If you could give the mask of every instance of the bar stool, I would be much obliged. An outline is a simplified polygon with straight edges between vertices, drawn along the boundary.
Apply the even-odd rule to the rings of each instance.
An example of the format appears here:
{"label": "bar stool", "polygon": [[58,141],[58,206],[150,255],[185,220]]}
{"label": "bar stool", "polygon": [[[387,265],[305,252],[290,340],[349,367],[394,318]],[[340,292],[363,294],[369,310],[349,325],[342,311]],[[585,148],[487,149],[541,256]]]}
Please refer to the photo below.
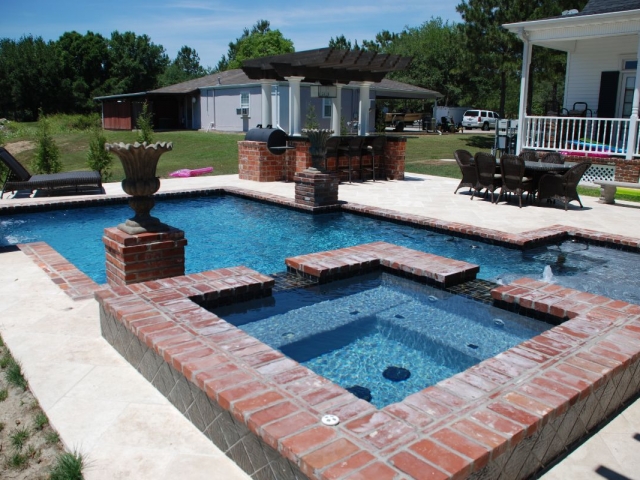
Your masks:
{"label": "bar stool", "polygon": [[[375,137],[367,137],[367,140],[362,151],[362,155],[370,155],[372,164],[371,163],[372,180],[376,182],[376,167],[382,172],[382,178],[384,178],[386,169],[384,159],[384,151],[387,141],[386,136],[377,136]],[[376,157],[379,159],[378,166],[376,166]],[[382,163],[382,168],[380,168],[380,163]]]}
{"label": "bar stool", "polygon": [[326,143],[325,169],[325,171],[329,172],[328,163],[328,159],[335,157],[336,161],[335,170],[333,171],[338,171],[339,165],[339,148],[341,141],[341,137],[337,136],[333,136],[328,139]]}
{"label": "bar stool", "polygon": [[[346,171],[348,171],[348,175],[349,183],[352,183],[352,158],[357,157],[361,162],[361,157],[362,147],[365,137],[356,136],[348,139],[346,145],[342,145],[338,147],[338,152],[341,152],[348,157],[348,167]],[[360,178],[362,178],[362,173],[360,170]]]}

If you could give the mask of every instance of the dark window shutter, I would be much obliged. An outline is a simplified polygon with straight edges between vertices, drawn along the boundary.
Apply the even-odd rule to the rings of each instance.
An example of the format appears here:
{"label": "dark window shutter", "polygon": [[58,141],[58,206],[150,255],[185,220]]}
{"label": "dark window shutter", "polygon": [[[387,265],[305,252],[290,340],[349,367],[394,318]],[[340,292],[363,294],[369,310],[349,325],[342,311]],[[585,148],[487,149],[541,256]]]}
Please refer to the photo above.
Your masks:
{"label": "dark window shutter", "polygon": [[608,72],[601,72],[601,78],[598,105],[597,116],[601,118],[615,118],[616,114],[616,105],[618,93],[618,87],[620,72],[616,71],[610,71]]}

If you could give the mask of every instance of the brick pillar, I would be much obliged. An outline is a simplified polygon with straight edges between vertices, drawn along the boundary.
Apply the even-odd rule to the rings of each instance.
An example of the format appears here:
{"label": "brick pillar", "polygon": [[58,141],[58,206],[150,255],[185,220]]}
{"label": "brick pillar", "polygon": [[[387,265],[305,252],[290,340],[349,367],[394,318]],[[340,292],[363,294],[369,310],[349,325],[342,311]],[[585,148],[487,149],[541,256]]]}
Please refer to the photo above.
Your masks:
{"label": "brick pillar", "polygon": [[185,259],[184,252],[187,241],[182,230],[171,228],[168,232],[152,233],[144,233],[133,235],[128,234],[114,227],[104,229],[103,241],[106,252],[106,271],[108,283],[112,286],[123,285],[182,275],[184,275],[184,267]]}
{"label": "brick pillar", "polygon": [[338,205],[338,191],[339,179],[338,175],[321,173],[320,171],[314,168],[309,168],[301,172],[297,172],[294,177],[295,187],[295,199],[296,203],[312,207],[320,207],[334,205]]}
{"label": "brick pillar", "polygon": [[269,151],[265,142],[243,141],[238,141],[239,179],[261,182],[272,182],[282,180],[285,174],[285,154],[274,154]]}
{"label": "brick pillar", "polygon": [[388,136],[384,151],[385,171],[385,176],[390,179],[399,180],[404,180],[405,168],[406,138],[402,137],[394,137]]}

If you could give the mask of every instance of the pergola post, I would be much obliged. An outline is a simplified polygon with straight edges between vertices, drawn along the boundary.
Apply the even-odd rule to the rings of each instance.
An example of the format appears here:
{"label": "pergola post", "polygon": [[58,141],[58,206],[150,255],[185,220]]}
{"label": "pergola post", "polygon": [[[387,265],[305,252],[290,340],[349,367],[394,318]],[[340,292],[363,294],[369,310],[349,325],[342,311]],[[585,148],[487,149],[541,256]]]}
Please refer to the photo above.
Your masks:
{"label": "pergola post", "polygon": [[336,97],[332,99],[332,124],[331,128],[334,135],[340,135],[341,131],[341,113],[342,109],[341,104],[342,90],[343,84],[336,83]]}
{"label": "pergola post", "polygon": [[370,99],[370,87],[372,84],[372,82],[365,81],[360,83],[359,108],[358,131],[359,135],[363,136],[367,134],[368,130],[369,117]]}
{"label": "pergola post", "polygon": [[528,93],[528,83],[531,58],[532,46],[524,30],[521,30],[519,35],[523,43],[523,53],[521,75],[521,84],[519,110],[518,118],[519,120],[517,132],[516,154],[519,154],[521,150],[525,128],[525,122]]}
{"label": "pergola post", "polygon": [[261,117],[261,121],[262,125],[266,128],[267,125],[272,124],[272,87],[273,81],[269,80],[261,80],[261,110],[262,112]]}
{"label": "pergola post", "polygon": [[293,76],[284,78],[289,82],[289,136],[301,136],[301,89],[300,91],[301,81],[305,78],[300,76]]}

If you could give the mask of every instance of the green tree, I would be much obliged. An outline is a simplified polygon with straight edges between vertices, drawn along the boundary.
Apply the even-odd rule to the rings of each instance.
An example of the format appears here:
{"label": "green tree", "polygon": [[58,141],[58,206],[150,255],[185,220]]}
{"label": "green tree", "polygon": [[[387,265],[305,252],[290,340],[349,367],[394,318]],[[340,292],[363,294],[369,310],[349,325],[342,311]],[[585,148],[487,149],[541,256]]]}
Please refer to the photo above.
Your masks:
{"label": "green tree", "polygon": [[112,94],[142,92],[156,88],[158,84],[158,77],[167,67],[169,60],[162,46],[153,44],[147,35],[138,36],[132,32],[119,33],[119,31],[113,32],[109,41],[109,51],[107,69],[107,80],[104,85],[102,94]]}
{"label": "green tree", "polygon": [[417,27],[407,28],[399,34],[391,34],[382,31],[376,38],[376,43],[382,52],[413,57],[412,62],[406,70],[392,73],[390,78],[429,89],[436,90],[444,95],[444,99],[438,102],[447,105],[456,105],[461,98],[463,86],[466,80],[461,62],[461,39],[462,35],[457,25],[445,22],[439,17],[430,20]]}
{"label": "green tree", "polygon": [[73,31],[64,33],[57,41],[57,50],[59,62],[63,73],[63,89],[70,94],[67,100],[70,110],[75,113],[85,113],[97,110],[98,104],[92,99],[98,95],[107,79],[108,51],[108,40],[102,36],[89,31],[85,36]]}
{"label": "green tree", "polygon": [[305,129],[311,130],[320,128],[316,111],[314,105],[309,102],[306,114],[305,123]]}
{"label": "green tree", "polygon": [[142,107],[142,110],[137,119],[138,134],[137,138],[137,142],[141,143],[145,142],[149,144],[153,142],[153,133],[152,112],[149,111],[149,107],[148,102],[145,101]]}
{"label": "green tree", "polygon": [[160,77],[159,82],[160,86],[165,86],[172,85],[194,79],[199,78],[208,74],[210,70],[203,68],[200,64],[200,58],[196,51],[187,46],[183,46],[178,53],[176,57],[171,63]]}
{"label": "green tree", "polygon": [[[341,50],[352,50],[352,45],[351,41],[346,39],[345,35],[340,35],[334,39],[332,36],[330,40],[328,46],[334,48]],[[357,45],[357,40],[355,49],[360,49]]]}
{"label": "green tree", "polygon": [[49,119],[40,111],[40,117],[38,123],[37,148],[32,167],[35,172],[48,174],[62,171],[62,166],[59,160],[60,155],[59,150],[51,134],[51,129]]}
{"label": "green tree", "polygon": [[242,62],[249,59],[294,52],[293,42],[285,38],[279,30],[271,30],[269,21],[265,20],[259,20],[250,30],[245,28],[241,37],[237,38],[235,42],[230,42],[227,55],[223,55],[216,68],[217,71],[221,71],[239,68],[242,66]]}
{"label": "green tree", "polygon": [[0,116],[22,121],[32,121],[38,119],[38,109],[42,109],[46,113],[53,113],[59,111],[66,111],[65,99],[67,95],[62,87],[61,80],[63,76],[60,66],[57,61],[57,48],[54,42],[45,42],[41,37],[25,36],[16,41],[5,38],[0,41]]}
{"label": "green tree", "polygon": [[102,177],[103,182],[108,182],[112,175],[111,169],[113,158],[111,154],[104,148],[107,140],[102,129],[98,127],[92,129],[90,138],[89,149],[87,157],[87,165],[93,170],[99,171]]}

